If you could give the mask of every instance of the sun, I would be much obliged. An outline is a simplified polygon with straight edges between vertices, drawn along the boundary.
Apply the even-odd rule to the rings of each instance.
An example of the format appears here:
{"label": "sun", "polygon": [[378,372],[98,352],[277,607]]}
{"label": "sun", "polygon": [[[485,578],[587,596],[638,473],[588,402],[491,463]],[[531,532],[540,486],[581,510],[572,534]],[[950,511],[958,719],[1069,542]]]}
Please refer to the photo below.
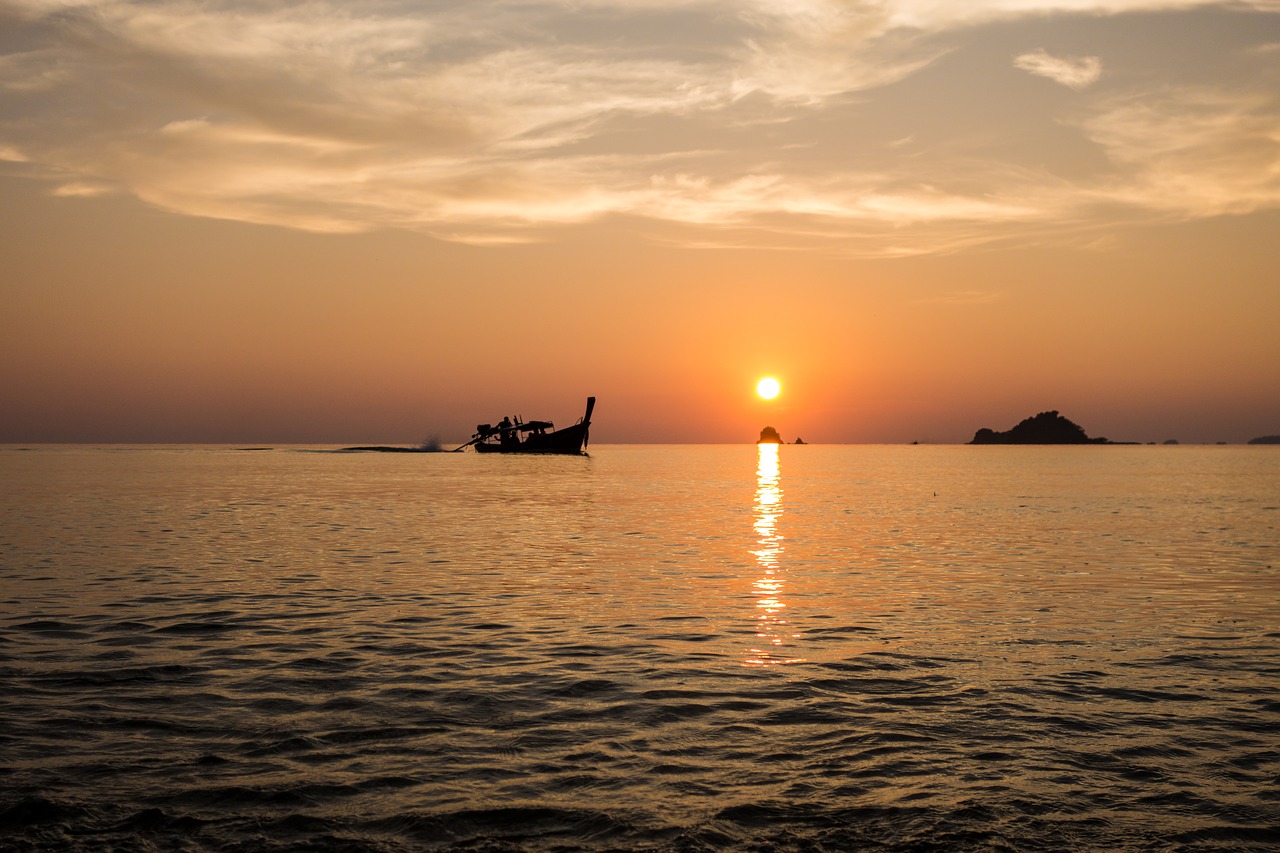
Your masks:
{"label": "sun", "polygon": [[765,377],[760,380],[756,387],[756,391],[761,398],[770,399],[777,397],[781,390],[781,385],[776,379],[769,377]]}

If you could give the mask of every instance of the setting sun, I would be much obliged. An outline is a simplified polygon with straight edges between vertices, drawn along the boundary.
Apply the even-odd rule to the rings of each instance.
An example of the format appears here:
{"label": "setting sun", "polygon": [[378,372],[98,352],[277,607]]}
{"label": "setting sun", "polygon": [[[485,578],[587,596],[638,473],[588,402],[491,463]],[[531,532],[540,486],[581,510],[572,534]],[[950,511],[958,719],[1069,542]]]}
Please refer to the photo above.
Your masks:
{"label": "setting sun", "polygon": [[765,399],[773,399],[779,395],[781,388],[780,384],[775,378],[767,377],[760,380],[756,388],[758,395]]}

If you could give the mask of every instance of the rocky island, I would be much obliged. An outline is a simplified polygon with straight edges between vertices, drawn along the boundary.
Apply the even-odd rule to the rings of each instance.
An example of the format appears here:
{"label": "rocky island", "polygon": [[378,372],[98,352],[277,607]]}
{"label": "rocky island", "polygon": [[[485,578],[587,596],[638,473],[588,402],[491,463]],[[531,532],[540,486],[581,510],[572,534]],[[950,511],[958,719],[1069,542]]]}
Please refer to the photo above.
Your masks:
{"label": "rocky island", "polygon": [[766,426],[761,430],[760,437],[757,443],[762,444],[770,443],[775,444],[784,444],[783,440],[775,428],[771,426]]}
{"label": "rocky island", "polygon": [[1039,413],[1033,417],[1025,419],[1009,430],[1000,432],[987,428],[979,429],[970,444],[1111,444],[1106,438],[1090,438],[1083,428],[1053,410]]}

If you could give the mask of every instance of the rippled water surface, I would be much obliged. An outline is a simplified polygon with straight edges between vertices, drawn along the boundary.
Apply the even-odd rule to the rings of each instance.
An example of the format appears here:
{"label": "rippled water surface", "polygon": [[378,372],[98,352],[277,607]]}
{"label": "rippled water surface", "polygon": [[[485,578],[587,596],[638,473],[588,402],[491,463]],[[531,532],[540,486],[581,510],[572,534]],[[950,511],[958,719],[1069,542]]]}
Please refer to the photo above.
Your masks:
{"label": "rippled water surface", "polygon": [[1280,449],[1263,447],[602,447],[586,458],[320,453],[297,449],[0,447],[0,849],[658,850],[1041,849],[1274,849],[1280,838]]}

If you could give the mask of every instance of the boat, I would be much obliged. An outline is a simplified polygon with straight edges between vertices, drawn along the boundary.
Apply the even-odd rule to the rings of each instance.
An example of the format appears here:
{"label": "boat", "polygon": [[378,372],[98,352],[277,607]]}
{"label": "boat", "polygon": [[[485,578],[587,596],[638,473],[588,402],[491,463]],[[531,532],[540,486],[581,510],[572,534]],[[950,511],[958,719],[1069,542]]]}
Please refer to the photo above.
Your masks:
{"label": "boat", "polygon": [[482,453],[581,454],[588,443],[590,422],[596,399],[591,395],[587,400],[585,414],[573,425],[557,430],[551,421],[523,421],[518,415],[514,419],[505,416],[497,425],[485,424],[477,425],[476,432],[468,442],[457,448],[455,452],[470,447]]}

